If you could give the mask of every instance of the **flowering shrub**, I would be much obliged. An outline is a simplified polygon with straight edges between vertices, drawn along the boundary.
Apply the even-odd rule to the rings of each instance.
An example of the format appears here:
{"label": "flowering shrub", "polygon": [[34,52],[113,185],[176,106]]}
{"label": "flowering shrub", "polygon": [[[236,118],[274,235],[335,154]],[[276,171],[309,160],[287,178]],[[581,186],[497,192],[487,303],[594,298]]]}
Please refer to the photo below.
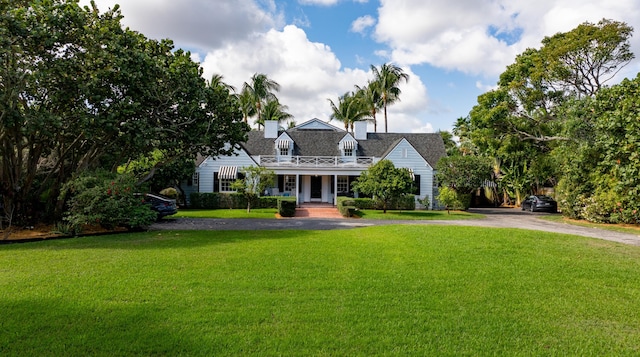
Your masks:
{"label": "flowering shrub", "polygon": [[78,229],[84,225],[97,224],[105,228],[124,227],[135,229],[145,227],[152,223],[157,217],[157,213],[151,210],[150,206],[144,203],[142,196],[134,194],[137,190],[135,178],[128,174],[115,174],[102,171],[98,171],[81,175],[65,185],[61,194],[68,199],[68,210],[64,219]]}

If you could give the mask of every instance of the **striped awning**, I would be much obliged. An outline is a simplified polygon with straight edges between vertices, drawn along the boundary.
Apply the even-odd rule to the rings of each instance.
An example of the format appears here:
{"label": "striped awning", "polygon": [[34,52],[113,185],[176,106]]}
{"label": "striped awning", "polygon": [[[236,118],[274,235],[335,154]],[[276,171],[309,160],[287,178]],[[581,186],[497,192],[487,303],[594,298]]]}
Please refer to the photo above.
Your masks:
{"label": "striped awning", "polygon": [[235,166],[221,166],[218,174],[218,178],[221,179],[236,179],[237,175],[237,167]]}
{"label": "striped awning", "polygon": [[291,142],[292,141],[286,140],[278,140],[276,143],[277,148],[279,149],[283,149],[290,148]]}
{"label": "striped awning", "polygon": [[350,140],[346,140],[341,143],[343,151],[344,150],[352,150],[356,148],[358,142]]}
{"label": "striped awning", "polygon": [[412,168],[405,168],[409,173],[412,180],[415,180],[415,176],[414,172]]}

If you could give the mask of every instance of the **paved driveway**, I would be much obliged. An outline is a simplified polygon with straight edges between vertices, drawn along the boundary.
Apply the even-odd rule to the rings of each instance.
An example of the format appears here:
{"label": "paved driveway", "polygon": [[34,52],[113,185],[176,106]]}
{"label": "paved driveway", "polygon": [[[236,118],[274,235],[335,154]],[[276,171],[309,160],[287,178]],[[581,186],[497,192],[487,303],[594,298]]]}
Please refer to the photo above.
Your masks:
{"label": "paved driveway", "polygon": [[519,209],[505,208],[487,209],[470,209],[471,212],[483,214],[487,218],[452,221],[439,220],[409,221],[368,220],[364,219],[331,219],[309,218],[263,219],[197,219],[181,218],[164,220],[151,226],[151,230],[280,230],[284,229],[317,230],[345,229],[378,225],[399,224],[421,224],[456,225],[507,228],[519,228],[577,235],[613,241],[633,245],[640,246],[640,235],[620,233],[594,228],[581,227],[564,223],[552,222],[538,218],[548,213],[538,213],[524,212]]}

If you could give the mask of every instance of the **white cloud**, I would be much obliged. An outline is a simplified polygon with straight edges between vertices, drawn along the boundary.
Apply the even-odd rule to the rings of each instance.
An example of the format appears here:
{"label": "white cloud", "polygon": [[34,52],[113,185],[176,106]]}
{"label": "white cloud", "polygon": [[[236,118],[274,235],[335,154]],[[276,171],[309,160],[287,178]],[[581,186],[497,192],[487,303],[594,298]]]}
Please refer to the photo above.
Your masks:
{"label": "white cloud", "polygon": [[272,30],[263,34],[257,34],[249,40],[237,42],[209,52],[202,63],[205,79],[215,73],[223,73],[225,82],[239,88],[255,73],[264,73],[281,85],[281,91],[277,95],[283,104],[289,106],[289,112],[294,115],[297,122],[302,122],[316,117],[328,121],[330,113],[329,98],[336,100],[338,96],[353,89],[356,84],[365,85],[369,74],[362,70],[341,68],[340,63],[327,45],[310,42],[302,29],[289,24],[282,31]]}
{"label": "white cloud", "polygon": [[314,5],[329,6],[337,4],[340,0],[299,0],[299,3],[305,5]]}
{"label": "white cloud", "polygon": [[[541,0],[533,2],[529,0],[494,1],[484,0],[435,0],[427,2],[420,0],[382,0],[375,32],[376,39],[389,45],[391,58],[395,62],[409,65],[426,63],[449,70],[457,70],[471,75],[495,76],[502,72],[508,64],[512,63],[516,55],[528,47],[538,48],[542,39],[555,33],[569,31],[585,21],[596,22],[603,18],[608,18],[626,22],[637,27],[640,23],[640,8],[635,0],[610,1],[606,0]],[[516,34],[512,42],[500,36]],[[640,49],[640,40],[633,39],[635,50]]]}
{"label": "white cloud", "polygon": [[365,30],[369,28],[375,24],[375,19],[369,15],[365,15],[365,16],[360,17],[354,21],[353,22],[351,26],[351,31],[353,32],[360,33],[364,33]]}
{"label": "white cloud", "polygon": [[[96,0],[99,10],[103,12],[119,3],[124,16],[123,23],[132,29],[143,33],[147,37],[157,39],[170,38],[184,48],[197,49],[203,49],[219,47],[229,42],[245,39],[256,31],[265,31],[270,28],[281,26],[283,22],[282,14],[278,13],[274,1],[260,1],[261,7],[253,0],[218,0],[214,1],[204,0],[141,0],[129,1],[107,0]],[[81,0],[80,5],[88,5],[90,0]]]}

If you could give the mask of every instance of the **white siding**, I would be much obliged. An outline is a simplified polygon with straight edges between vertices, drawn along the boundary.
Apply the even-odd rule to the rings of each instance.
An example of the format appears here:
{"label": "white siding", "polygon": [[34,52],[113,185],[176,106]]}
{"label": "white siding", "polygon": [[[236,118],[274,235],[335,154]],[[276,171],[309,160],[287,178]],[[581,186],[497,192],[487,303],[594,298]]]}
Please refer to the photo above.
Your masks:
{"label": "white siding", "polygon": [[391,160],[395,166],[412,169],[415,175],[420,175],[420,195],[415,197],[422,199],[426,196],[429,196],[431,210],[433,206],[434,197],[433,196],[434,170],[426,161],[406,139],[402,139],[383,159]]}
{"label": "white siding", "polygon": [[237,166],[240,173],[241,168],[251,166],[256,164],[244,150],[235,152],[239,155],[225,156],[221,156],[214,160],[209,156],[205,161],[204,160],[196,170],[199,174],[199,192],[214,192],[214,173],[219,171],[221,166]]}

